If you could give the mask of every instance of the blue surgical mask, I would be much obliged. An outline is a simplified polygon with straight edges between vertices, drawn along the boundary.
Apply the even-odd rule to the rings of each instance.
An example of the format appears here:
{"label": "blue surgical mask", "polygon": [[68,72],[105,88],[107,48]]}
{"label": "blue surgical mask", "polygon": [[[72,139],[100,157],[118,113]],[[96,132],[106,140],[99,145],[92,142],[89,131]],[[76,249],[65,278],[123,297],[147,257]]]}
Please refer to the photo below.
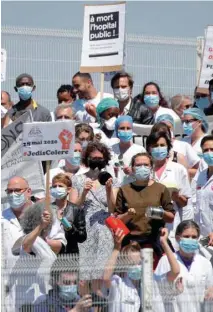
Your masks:
{"label": "blue surgical mask", "polygon": [[196,99],[196,105],[199,109],[204,110],[206,108],[208,108],[210,103],[208,97],[200,97],[202,98]]}
{"label": "blue surgical mask", "polygon": [[197,239],[187,238],[181,238],[179,242],[179,246],[182,251],[188,254],[195,253],[199,248],[199,244]]}
{"label": "blue surgical mask", "polygon": [[62,286],[58,286],[59,290],[59,297],[64,300],[69,301],[73,301],[77,298],[78,294],[77,289],[77,285],[60,285]]}
{"label": "blue surgical mask", "polygon": [[58,187],[58,186],[54,188],[53,187],[50,189],[50,193],[52,197],[53,196],[56,199],[62,199],[66,197],[67,195],[67,189],[64,187]]}
{"label": "blue surgical mask", "polygon": [[73,166],[80,166],[81,160],[81,153],[79,152],[74,152],[74,153],[73,157],[65,159]]}
{"label": "blue surgical mask", "polygon": [[213,166],[213,152],[210,151],[210,152],[203,153],[203,158],[208,165],[209,166]]}
{"label": "blue surgical mask", "polygon": [[154,107],[155,107],[159,105],[159,102],[160,100],[158,95],[145,95],[144,98],[144,102],[146,106],[151,108]]}
{"label": "blue surgical mask", "polygon": [[140,265],[137,265],[130,267],[127,272],[128,277],[132,280],[139,280],[141,279],[142,271],[142,267]]}
{"label": "blue surgical mask", "polygon": [[148,180],[150,176],[150,168],[146,166],[142,165],[143,166],[139,166],[135,167],[135,173],[134,175],[137,180]]}
{"label": "blue surgical mask", "polygon": [[82,142],[82,149],[86,150],[84,149],[86,149],[89,142],[85,140],[83,141]]}
{"label": "blue surgical mask", "polygon": [[192,123],[188,123],[187,125],[184,121],[183,126],[184,134],[188,135],[186,136],[191,136],[193,133],[195,129],[193,128]]}
{"label": "blue surgical mask", "polygon": [[19,209],[20,208],[25,204],[27,200],[24,193],[18,194],[14,192],[7,195],[8,202],[11,208],[15,209]]}
{"label": "blue surgical mask", "polygon": [[123,130],[119,130],[118,133],[118,138],[119,138],[121,142],[127,142],[131,141],[133,135],[132,130],[125,131]]}
{"label": "blue surgical mask", "polygon": [[151,153],[152,157],[156,160],[161,160],[165,159],[168,155],[168,150],[167,146],[162,146],[164,147],[156,147],[151,149]]}
{"label": "blue surgical mask", "polygon": [[18,92],[18,94],[21,100],[25,101],[30,99],[32,96],[33,87],[29,86],[24,86],[17,88]]}

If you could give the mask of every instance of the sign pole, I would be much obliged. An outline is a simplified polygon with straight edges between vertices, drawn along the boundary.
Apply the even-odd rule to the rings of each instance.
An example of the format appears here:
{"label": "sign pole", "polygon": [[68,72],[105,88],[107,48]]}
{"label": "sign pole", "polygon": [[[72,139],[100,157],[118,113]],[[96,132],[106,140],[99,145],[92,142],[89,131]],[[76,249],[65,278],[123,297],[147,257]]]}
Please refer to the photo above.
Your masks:
{"label": "sign pole", "polygon": [[50,182],[49,184],[50,176],[50,160],[47,160],[46,163],[46,193],[45,206],[45,210],[49,212],[50,212]]}
{"label": "sign pole", "polygon": [[104,87],[104,72],[101,72],[100,83],[100,89],[101,95],[100,99],[102,100],[103,99]]}

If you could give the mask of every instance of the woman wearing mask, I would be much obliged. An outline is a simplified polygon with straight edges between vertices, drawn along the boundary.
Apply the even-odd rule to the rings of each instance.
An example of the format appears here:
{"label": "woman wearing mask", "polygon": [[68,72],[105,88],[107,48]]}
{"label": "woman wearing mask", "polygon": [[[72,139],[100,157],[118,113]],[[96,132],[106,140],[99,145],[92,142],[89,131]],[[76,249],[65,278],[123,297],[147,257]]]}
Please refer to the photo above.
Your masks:
{"label": "woman wearing mask", "polygon": [[152,82],[148,82],[148,83],[144,85],[141,97],[142,101],[153,113],[156,121],[157,118],[162,114],[167,114],[171,115],[174,119],[175,123],[180,120],[178,116],[172,109],[168,108],[168,104],[165,99],[164,99],[159,86],[156,83]]}
{"label": "woman wearing mask", "polygon": [[203,111],[209,107],[210,105],[209,91],[205,89],[204,88],[205,92],[204,94],[203,91],[203,90],[197,87],[196,86],[194,94],[195,106],[196,107],[202,110]]}
{"label": "woman wearing mask", "polygon": [[60,253],[68,253],[68,254],[72,253],[74,254],[79,252],[78,243],[82,243],[87,239],[86,228],[85,215],[84,210],[79,209],[75,206],[70,203],[67,198],[69,195],[72,186],[70,178],[65,174],[62,173],[55,176],[52,181],[52,186],[50,190],[51,196],[56,200],[52,204],[56,210],[57,217],[61,223],[61,225],[65,232],[65,236],[67,241],[67,246],[62,248]]}
{"label": "woman wearing mask", "polygon": [[70,196],[71,202],[79,206],[79,208],[85,210],[87,230],[87,240],[79,246],[80,256],[80,279],[87,281],[93,280],[92,283],[93,292],[100,288],[100,281],[102,278],[105,264],[113,249],[113,239],[110,231],[105,224],[105,219],[109,216],[109,212],[114,206],[119,185],[118,185],[117,181],[110,179],[107,181],[105,186],[99,183],[98,178],[100,171],[106,167],[110,160],[110,154],[108,149],[100,143],[96,142],[92,142],[87,145],[82,161],[86,168],[86,172],[73,178]]}
{"label": "woman wearing mask", "polygon": [[[129,244],[130,241],[137,241],[143,249],[144,246],[150,245],[154,250],[158,258],[162,255],[162,251],[159,245],[159,229],[165,225],[165,222],[172,223],[174,219],[174,211],[170,195],[168,190],[164,185],[157,183],[151,178],[152,164],[150,156],[146,153],[139,153],[132,157],[132,170],[135,180],[135,181],[120,188],[117,197],[115,210],[115,214],[126,223],[127,226],[130,230],[130,234],[125,237],[123,241],[123,245]],[[158,220],[150,219],[145,215],[147,207],[162,207],[161,212],[161,216]]]}
{"label": "woman wearing mask", "polygon": [[75,126],[75,138],[79,140],[81,142],[83,150],[85,150],[89,142],[93,141],[94,139],[94,133],[93,128],[89,125],[85,123],[80,123]]}
{"label": "woman wearing mask", "polygon": [[145,152],[145,148],[132,142],[133,132],[133,121],[131,116],[120,116],[116,121],[115,126],[115,130],[118,138],[120,139],[120,143],[118,143],[112,146],[113,153],[114,153],[113,157],[113,161],[115,165],[115,172],[116,178],[117,176],[119,180],[122,184],[125,175],[131,175],[132,172],[130,164],[131,158],[138,153],[143,152]]}
{"label": "woman wearing mask", "polygon": [[[141,255],[141,249],[139,244],[133,241],[128,245],[122,248],[122,241],[124,237],[122,230],[117,230],[114,236],[114,249],[105,269],[104,276],[105,287],[109,289],[109,311],[117,312],[121,311],[136,312],[142,311],[141,302],[141,279],[143,267],[143,261]],[[169,294],[173,297],[181,292],[181,284],[177,278],[180,271],[180,267],[172,251],[167,243],[167,233],[166,229],[162,229],[161,234],[161,239],[165,254],[171,267],[171,269],[166,278],[163,286],[168,283],[170,287]],[[152,304],[153,312],[160,312],[164,311],[163,304],[160,296],[159,295],[158,284],[154,279],[153,299]],[[122,269],[125,268],[121,274],[121,272],[117,273],[114,272],[119,255],[122,261]],[[174,279],[178,280],[173,283]]]}
{"label": "woman wearing mask", "polygon": [[[212,300],[213,296],[213,273],[210,261],[197,253],[199,246],[198,239],[200,235],[200,231],[199,227],[194,221],[187,220],[180,223],[176,230],[175,237],[180,249],[175,254],[176,259],[180,267],[180,276],[182,277],[183,285],[183,292],[177,296],[175,301],[171,299],[170,306],[167,305],[166,311],[173,311],[173,309],[178,312],[192,311],[197,312],[206,311],[204,308],[205,301]],[[155,271],[155,277],[157,280],[166,275],[171,269],[171,264],[169,264],[167,257],[163,256],[160,260]]]}
{"label": "woman wearing mask", "polygon": [[208,245],[213,247],[213,136],[209,135],[204,137],[201,142],[201,146],[203,154],[203,160],[205,161],[207,168],[202,171],[198,174],[196,176],[194,180],[196,184],[195,185],[195,190],[193,198],[193,202],[195,206],[195,221],[199,224],[202,236],[207,237],[208,235],[209,239]]}
{"label": "woman wearing mask", "polygon": [[50,184],[51,182],[53,177],[58,174],[61,173],[65,173],[71,178],[79,171],[81,167],[82,147],[81,143],[79,140],[75,140],[74,148],[74,152],[73,157],[71,157],[57,161],[55,161],[51,164],[50,175]]}
{"label": "woman wearing mask", "polygon": [[176,139],[174,135],[174,120],[171,116],[167,114],[163,114],[157,118],[157,124],[154,125],[150,133],[154,132],[163,131],[168,132],[169,136],[171,135],[172,145],[172,150],[170,154],[170,159],[183,165],[188,169],[188,171],[190,178],[193,178],[196,173],[199,166],[200,159],[193,148],[192,147],[189,143]]}
{"label": "woman wearing mask", "polygon": [[199,157],[202,156],[202,151],[200,145],[202,138],[205,136],[208,131],[208,122],[206,117],[202,110],[201,110],[197,108],[191,108],[184,111],[183,124],[184,135],[188,135],[182,139],[184,141],[192,145],[193,148],[197,153]]}
{"label": "woman wearing mask", "polygon": [[171,99],[171,107],[177,115],[178,115],[181,119],[183,115],[183,111],[192,107],[193,106],[193,102],[191,98],[188,96],[179,94],[174,96]]}
{"label": "woman wearing mask", "polygon": [[[187,206],[188,200],[191,196],[191,190],[187,171],[185,167],[180,164],[171,161],[169,157],[172,146],[171,141],[169,137],[166,133],[162,132],[157,132],[149,135],[146,142],[147,146],[147,150],[151,156],[154,164],[153,167],[153,176],[154,180],[165,185],[169,188],[172,198],[174,202],[174,207],[176,212],[174,222],[173,224],[169,224],[168,227],[171,230],[176,228],[179,223],[183,220],[188,219],[193,219],[193,213],[191,205]],[[174,233],[172,232],[169,236],[174,238]]]}
{"label": "woman wearing mask", "polygon": [[96,108],[97,118],[97,119],[101,126],[101,129],[109,139],[113,137],[116,137],[115,130],[115,122],[119,115],[119,106],[118,102],[114,99],[110,98],[106,98],[102,100],[101,101]]}

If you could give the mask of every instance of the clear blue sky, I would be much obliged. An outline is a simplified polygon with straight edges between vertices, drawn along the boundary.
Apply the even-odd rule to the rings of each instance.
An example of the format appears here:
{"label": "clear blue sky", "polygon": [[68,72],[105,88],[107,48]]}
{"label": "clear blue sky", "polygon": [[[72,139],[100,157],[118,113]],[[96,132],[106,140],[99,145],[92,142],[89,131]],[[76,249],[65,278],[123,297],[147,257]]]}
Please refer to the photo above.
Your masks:
{"label": "clear blue sky", "polygon": [[[165,2],[157,1],[151,1],[147,2],[143,1],[138,2],[132,1],[127,1],[126,29],[127,33],[133,33],[150,35],[190,37],[203,36],[205,26],[213,24],[213,1],[169,1]],[[78,1],[2,1],[2,25],[14,25],[31,27],[48,28],[82,29],[83,21],[83,8],[85,3],[101,3],[96,1],[84,2]]]}

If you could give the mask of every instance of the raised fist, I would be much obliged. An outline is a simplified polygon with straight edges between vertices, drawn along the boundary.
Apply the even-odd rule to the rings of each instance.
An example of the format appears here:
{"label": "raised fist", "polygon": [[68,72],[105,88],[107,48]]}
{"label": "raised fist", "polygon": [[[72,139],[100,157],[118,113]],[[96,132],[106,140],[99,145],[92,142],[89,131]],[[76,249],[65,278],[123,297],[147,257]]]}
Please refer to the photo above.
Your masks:
{"label": "raised fist", "polygon": [[70,148],[70,146],[73,136],[73,134],[68,130],[64,129],[59,135],[58,137],[62,144],[62,149],[67,150],[71,149]]}

